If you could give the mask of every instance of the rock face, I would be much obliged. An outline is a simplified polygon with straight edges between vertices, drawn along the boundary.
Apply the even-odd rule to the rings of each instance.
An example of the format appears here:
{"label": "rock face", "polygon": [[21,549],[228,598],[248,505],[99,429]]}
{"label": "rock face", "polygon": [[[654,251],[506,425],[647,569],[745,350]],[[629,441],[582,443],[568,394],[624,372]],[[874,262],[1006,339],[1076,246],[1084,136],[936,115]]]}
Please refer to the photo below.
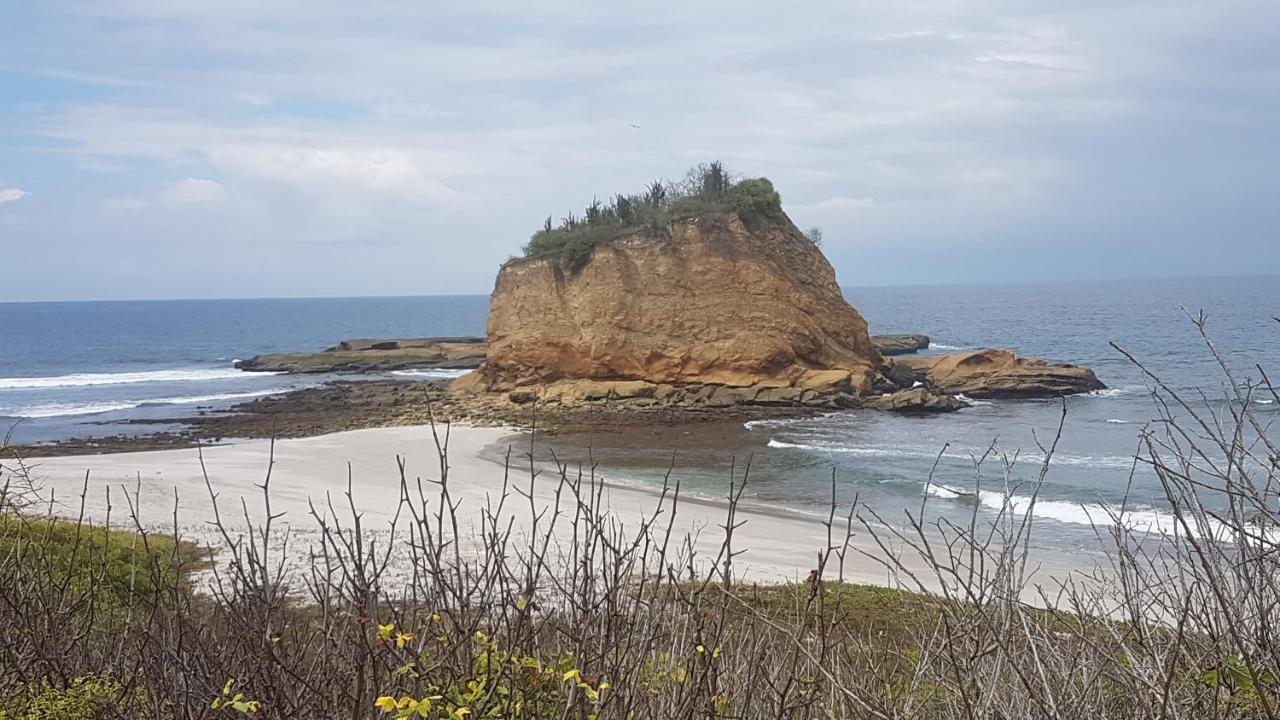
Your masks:
{"label": "rock face", "polygon": [[486,350],[483,338],[448,338],[393,339],[363,339],[347,340],[321,352],[268,354],[237,362],[235,366],[242,370],[296,373],[377,372],[406,369],[434,368],[449,369],[470,369],[478,367],[485,358]]}
{"label": "rock face", "polygon": [[914,353],[920,350],[927,349],[930,344],[930,336],[917,334],[907,334],[905,335],[873,335],[870,339],[882,355],[888,356]]}
{"label": "rock face", "polygon": [[571,381],[614,383],[633,381],[652,386],[711,386],[751,390],[728,393],[733,395],[844,394],[857,397],[884,383],[885,362],[869,338],[863,317],[843,299],[832,268],[818,249],[785,218],[746,220],[734,213],[713,213],[675,221],[661,231],[627,235],[595,247],[588,263],[572,274],[553,258],[532,258],[512,261],[501,267],[492,296],[487,329],[488,355],[480,370],[454,383],[457,391],[507,392]]}
{"label": "rock face", "polygon": [[1004,397],[1008,398],[1051,397],[1093,391],[1105,387],[1089,369],[1067,364],[1051,364],[1041,360],[1018,358],[1008,350],[988,349],[970,353],[898,360],[894,362],[896,368],[908,368],[918,381],[925,383],[939,392],[950,394],[963,394],[970,397]]}

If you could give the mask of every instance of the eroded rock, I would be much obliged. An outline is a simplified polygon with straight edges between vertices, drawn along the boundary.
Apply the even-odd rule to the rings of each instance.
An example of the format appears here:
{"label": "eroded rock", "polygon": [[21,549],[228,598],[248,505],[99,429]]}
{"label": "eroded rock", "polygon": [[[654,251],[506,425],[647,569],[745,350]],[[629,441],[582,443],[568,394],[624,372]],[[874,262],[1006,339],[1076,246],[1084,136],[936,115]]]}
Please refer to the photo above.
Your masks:
{"label": "eroded rock", "polygon": [[941,393],[960,394],[976,398],[1017,398],[1052,397],[1087,392],[1106,388],[1091,370],[1073,365],[1049,363],[1043,360],[1019,358],[1008,350],[987,349],[968,353],[920,358],[898,359],[894,365],[910,369],[916,378]]}
{"label": "eroded rock", "polygon": [[453,385],[460,392],[505,392],[526,385],[549,385],[564,380],[607,382],[638,381],[658,385],[697,385],[710,388],[755,388],[749,392],[710,390],[682,394],[692,403],[754,402],[760,388],[796,388],[800,395],[861,394],[882,378],[886,365],[868,336],[865,321],[843,298],[833,270],[819,250],[784,217],[744,219],[735,213],[713,213],[674,221],[660,232],[638,232],[598,245],[578,272],[570,272],[554,257],[513,260],[501,268],[492,297],[488,328],[488,355],[481,369]]}

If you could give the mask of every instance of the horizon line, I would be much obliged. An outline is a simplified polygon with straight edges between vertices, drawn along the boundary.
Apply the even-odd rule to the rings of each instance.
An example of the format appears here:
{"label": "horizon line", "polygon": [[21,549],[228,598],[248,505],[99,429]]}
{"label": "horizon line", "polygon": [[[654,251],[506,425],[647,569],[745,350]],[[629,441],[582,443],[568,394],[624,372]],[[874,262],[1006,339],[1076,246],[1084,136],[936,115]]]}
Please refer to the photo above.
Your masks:
{"label": "horizon line", "polygon": [[[841,290],[871,288],[913,288],[1042,286],[1081,284],[1111,284],[1136,281],[1258,279],[1280,278],[1280,273],[1249,273],[1245,274],[1169,275],[1148,275],[1107,278],[1093,278],[987,281],[961,281],[941,283],[897,283],[839,284]],[[85,298],[18,300],[0,300],[0,305],[101,303],[188,302],[291,300],[366,300],[370,299],[476,297],[489,296],[489,292],[466,293],[429,293],[415,294],[353,295],[203,296],[175,297]]]}

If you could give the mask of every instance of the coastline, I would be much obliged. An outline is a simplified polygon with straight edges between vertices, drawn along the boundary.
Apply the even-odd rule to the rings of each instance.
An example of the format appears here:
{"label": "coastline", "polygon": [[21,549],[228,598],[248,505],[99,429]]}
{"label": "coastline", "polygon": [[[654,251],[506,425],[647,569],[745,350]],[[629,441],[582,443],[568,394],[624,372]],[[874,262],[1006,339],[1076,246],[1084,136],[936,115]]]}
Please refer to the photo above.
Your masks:
{"label": "coastline", "polygon": [[[402,485],[396,458],[403,458],[408,489],[439,477],[439,459],[429,426],[408,426],[357,430],[293,439],[270,440],[254,439],[207,447],[45,458],[32,462],[32,475],[45,496],[55,496],[54,515],[77,517],[83,492],[85,518],[130,527],[130,508],[135,508],[141,525],[152,532],[172,533],[216,549],[221,542],[218,530],[210,524],[214,516],[209,490],[215,491],[223,523],[233,536],[249,529],[244,513],[255,523],[263,520],[261,484],[270,464],[272,513],[284,513],[277,522],[296,560],[306,558],[306,547],[320,539],[313,510],[324,516],[330,506],[338,519],[350,519],[346,495],[350,479],[351,499],[371,537],[392,546],[391,522],[401,507]],[[448,428],[449,486],[465,536],[477,534],[484,509],[499,502],[504,489],[503,457],[509,449],[512,457],[504,516],[516,537],[529,529],[533,508],[522,494],[529,486],[527,436],[512,428],[453,425]],[[821,519],[782,509],[744,504],[737,508],[734,548],[743,552],[734,561],[735,575],[742,581],[768,583],[801,581],[816,565],[816,554],[828,545],[827,530]],[[670,520],[673,537],[689,536],[699,557],[713,559],[721,545],[728,502],[681,493],[672,520],[668,495],[659,526]],[[596,477],[602,506],[620,529],[634,531],[653,514],[662,498],[660,488],[612,481],[606,467]],[[894,579],[877,559],[885,553],[856,522],[842,574],[845,581],[893,587]],[[548,463],[536,462],[538,474],[533,484],[533,506],[539,510],[554,507],[559,479]],[[1067,555],[1045,554],[1033,579],[1051,585],[1082,568]],[[843,539],[843,524],[838,511],[833,537]],[[837,579],[839,569],[829,565],[824,577]]]}
{"label": "coastline", "polygon": [[335,379],[321,385],[289,390],[239,403],[222,410],[200,411],[188,416],[158,420],[128,420],[99,424],[99,428],[119,427],[144,428],[154,425],[179,426],[176,430],[115,434],[99,434],[49,442],[10,446],[2,449],[8,457],[35,458],[141,452],[223,444],[247,439],[302,438],[355,430],[419,425],[447,421],[479,426],[537,426],[543,433],[587,432],[595,428],[642,429],[732,420],[796,417],[817,414],[817,409],[777,407],[698,408],[646,408],[606,406],[570,410],[536,407],[499,412],[460,401],[447,392],[448,380],[352,379]]}

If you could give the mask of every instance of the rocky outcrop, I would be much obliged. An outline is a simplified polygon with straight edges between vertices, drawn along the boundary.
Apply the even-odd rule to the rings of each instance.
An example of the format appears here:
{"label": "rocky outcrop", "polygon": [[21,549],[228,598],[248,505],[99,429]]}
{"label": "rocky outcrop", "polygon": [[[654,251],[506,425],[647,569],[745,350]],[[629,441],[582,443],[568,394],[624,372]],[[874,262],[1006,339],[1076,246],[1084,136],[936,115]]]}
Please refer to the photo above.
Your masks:
{"label": "rocky outcrop", "polygon": [[917,413],[951,412],[969,405],[953,395],[939,393],[923,386],[918,386],[864,399],[860,406],[873,409],[898,412]]}
{"label": "rocky outcrop", "polygon": [[1089,369],[1067,364],[1051,364],[1042,360],[1019,358],[1008,350],[989,349],[961,354],[896,360],[894,364],[901,379],[901,368],[909,370],[915,379],[942,393],[963,395],[976,398],[1011,398],[1052,397],[1098,390],[1105,387]]}
{"label": "rocky outcrop", "polygon": [[610,403],[639,408],[715,408],[740,406],[863,407],[902,412],[948,412],[965,406],[960,393],[975,397],[1052,396],[1102,387],[1090,370],[1017,358],[1005,351],[991,350],[966,355],[889,360],[883,354],[913,353],[930,345],[927,335],[870,337],[863,317],[843,299],[831,265],[784,215],[750,216],[721,211],[675,220],[662,228],[631,232],[580,250],[569,265],[561,257],[544,255],[509,261],[501,267],[492,295],[487,330],[487,357],[478,370],[452,383],[453,395],[516,408],[534,404],[564,409]]}
{"label": "rocky outcrop", "polygon": [[596,246],[578,272],[572,272],[552,257],[509,261],[500,270],[492,297],[487,329],[488,356],[480,370],[454,383],[457,391],[573,396],[555,388],[566,380],[605,383],[639,382],[654,388],[704,386],[712,400],[722,394],[759,398],[859,396],[885,388],[885,362],[870,340],[864,319],[843,299],[832,268],[818,249],[785,218],[744,218],[734,213],[712,213],[675,221],[661,230],[632,233]]}
{"label": "rocky outcrop", "polygon": [[411,369],[437,368],[444,369],[472,369],[480,366],[485,357],[486,350],[483,338],[447,338],[398,339],[363,339],[347,340],[321,352],[268,354],[237,362],[235,366],[242,370],[296,373],[361,373]]}
{"label": "rocky outcrop", "polygon": [[914,353],[928,348],[930,344],[930,336],[917,334],[908,334],[904,335],[874,335],[869,338],[883,356],[890,356]]}

